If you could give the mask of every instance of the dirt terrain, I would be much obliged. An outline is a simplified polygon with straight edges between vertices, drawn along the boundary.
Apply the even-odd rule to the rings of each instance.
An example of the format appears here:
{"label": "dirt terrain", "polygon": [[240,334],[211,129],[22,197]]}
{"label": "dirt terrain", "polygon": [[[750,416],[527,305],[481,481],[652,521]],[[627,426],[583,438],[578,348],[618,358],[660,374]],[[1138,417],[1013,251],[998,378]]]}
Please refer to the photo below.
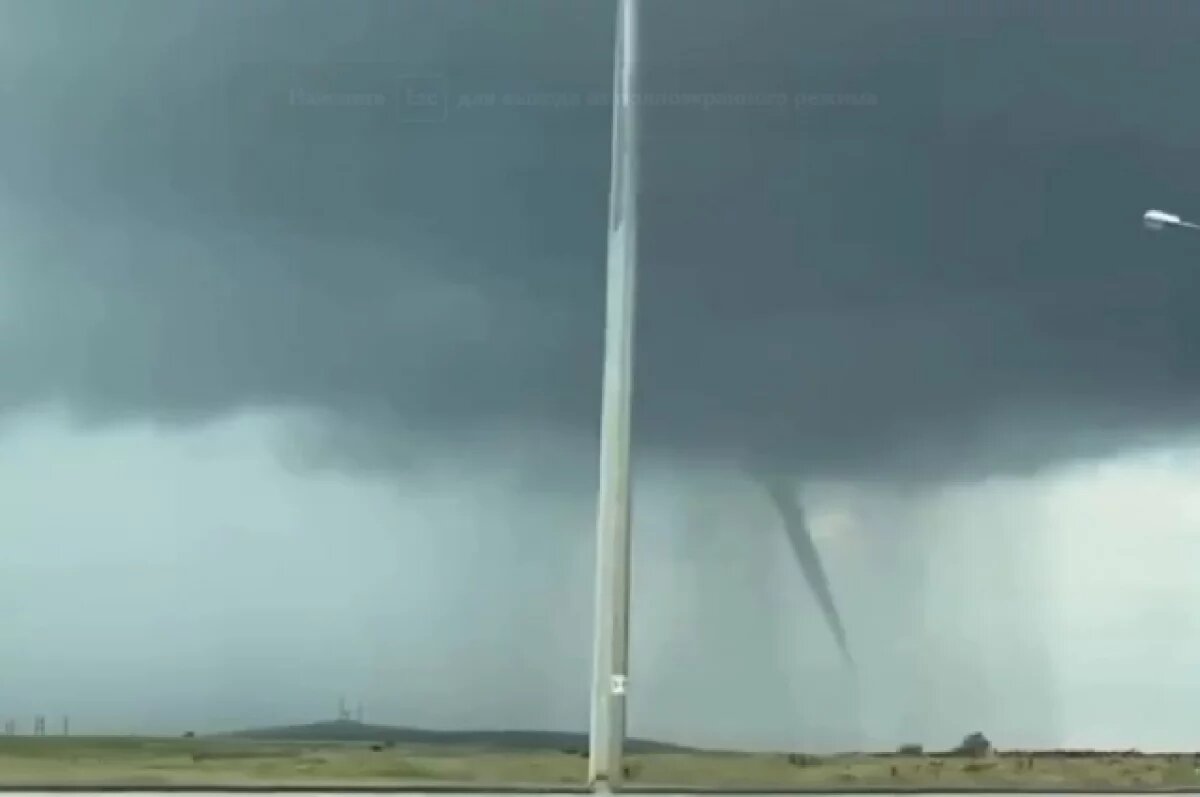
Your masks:
{"label": "dirt terrain", "polygon": [[[236,738],[0,737],[0,785],[236,786],[241,785],[382,786],[412,783],[515,784],[582,784],[586,773],[586,759],[577,751],[500,750],[449,745],[405,745],[396,743],[288,741]],[[899,790],[927,788],[947,789],[996,788],[1132,790],[1200,787],[1196,758],[1191,754],[1079,753],[991,754],[982,757],[862,754],[827,756],[685,752],[646,752],[628,756],[629,776],[633,784],[656,785],[834,789],[894,788]]]}

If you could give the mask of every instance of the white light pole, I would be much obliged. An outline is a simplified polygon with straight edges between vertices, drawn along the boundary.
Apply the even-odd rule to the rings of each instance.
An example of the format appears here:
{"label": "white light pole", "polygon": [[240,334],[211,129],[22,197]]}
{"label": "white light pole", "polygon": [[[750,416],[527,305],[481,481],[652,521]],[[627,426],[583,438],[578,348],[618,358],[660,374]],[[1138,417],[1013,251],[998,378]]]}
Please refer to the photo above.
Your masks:
{"label": "white light pole", "polygon": [[1200,225],[1182,220],[1179,216],[1162,211],[1152,209],[1146,211],[1143,215],[1143,225],[1151,231],[1160,231],[1167,227],[1194,230],[1200,230]]}
{"label": "white light pole", "polygon": [[633,370],[634,315],[636,307],[637,157],[636,92],[638,0],[618,0],[614,69],[611,174],[607,260],[607,282],[598,498],[593,670],[589,751],[589,786],[598,792],[619,788],[623,775],[623,754],[626,726],[626,689],[629,631],[631,484],[630,461],[630,437]]}

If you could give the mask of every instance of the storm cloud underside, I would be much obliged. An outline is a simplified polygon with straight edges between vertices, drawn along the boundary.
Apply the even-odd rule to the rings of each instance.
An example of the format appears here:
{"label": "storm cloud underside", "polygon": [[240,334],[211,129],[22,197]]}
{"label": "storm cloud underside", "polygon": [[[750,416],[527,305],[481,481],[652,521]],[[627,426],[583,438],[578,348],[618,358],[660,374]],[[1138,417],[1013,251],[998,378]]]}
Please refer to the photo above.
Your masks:
{"label": "storm cloud underside", "polygon": [[[1059,4],[911,3],[886,11],[868,3],[657,3],[645,11],[645,91],[873,95],[875,105],[737,109],[649,108],[645,114],[643,256],[636,435],[641,445],[717,457],[764,451],[811,474],[938,474],[1032,466],[1192,422],[1198,277],[1185,242],[1145,240],[1135,221],[1148,201],[1187,207],[1199,113],[1187,101],[1191,7]],[[58,395],[95,417],[148,413],[181,420],[253,405],[302,404],[353,414],[372,404],[386,421],[449,429],[509,423],[595,428],[608,148],[607,108],[461,108],[458,97],[490,93],[607,91],[611,77],[611,3],[353,3],[337,13],[313,3],[114,2],[101,13],[66,4],[8,3],[6,28],[23,32],[5,51],[10,116],[2,132],[6,235],[21,248],[5,272],[20,334],[8,337],[2,398],[9,406]],[[445,123],[410,123],[396,96],[416,78],[441,89],[451,104]],[[289,106],[294,89],[385,94],[383,110]]]}

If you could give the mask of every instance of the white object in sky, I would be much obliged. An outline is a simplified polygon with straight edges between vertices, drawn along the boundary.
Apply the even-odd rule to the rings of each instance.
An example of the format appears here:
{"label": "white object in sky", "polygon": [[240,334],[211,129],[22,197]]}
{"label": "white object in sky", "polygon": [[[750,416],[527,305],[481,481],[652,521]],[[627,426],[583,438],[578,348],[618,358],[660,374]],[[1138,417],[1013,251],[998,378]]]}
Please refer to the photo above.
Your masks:
{"label": "white object in sky", "polygon": [[1200,230],[1200,225],[1182,220],[1179,216],[1159,210],[1152,209],[1146,211],[1143,216],[1143,222],[1145,227],[1153,231],[1160,231],[1167,227],[1174,227]]}

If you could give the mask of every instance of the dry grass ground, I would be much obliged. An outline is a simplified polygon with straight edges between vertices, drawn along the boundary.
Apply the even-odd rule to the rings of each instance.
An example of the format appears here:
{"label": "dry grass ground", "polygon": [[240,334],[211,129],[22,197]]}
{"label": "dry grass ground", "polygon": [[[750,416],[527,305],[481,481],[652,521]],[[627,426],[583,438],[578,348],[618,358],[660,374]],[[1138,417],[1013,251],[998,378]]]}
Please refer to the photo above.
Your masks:
{"label": "dry grass ground", "polygon": [[[59,785],[202,786],[235,785],[380,786],[422,782],[514,784],[519,783],[582,784],[587,762],[580,756],[562,752],[502,752],[443,747],[395,747],[373,750],[370,744],[325,744],[214,739],[0,737],[0,786]],[[752,787],[792,787],[804,789],[919,788],[1148,789],[1200,787],[1195,760],[1189,755],[1111,755],[1083,757],[1041,755],[1035,758],[1003,755],[980,759],[852,755],[828,757],[711,753],[633,755],[628,759],[632,782],[649,785]]]}

